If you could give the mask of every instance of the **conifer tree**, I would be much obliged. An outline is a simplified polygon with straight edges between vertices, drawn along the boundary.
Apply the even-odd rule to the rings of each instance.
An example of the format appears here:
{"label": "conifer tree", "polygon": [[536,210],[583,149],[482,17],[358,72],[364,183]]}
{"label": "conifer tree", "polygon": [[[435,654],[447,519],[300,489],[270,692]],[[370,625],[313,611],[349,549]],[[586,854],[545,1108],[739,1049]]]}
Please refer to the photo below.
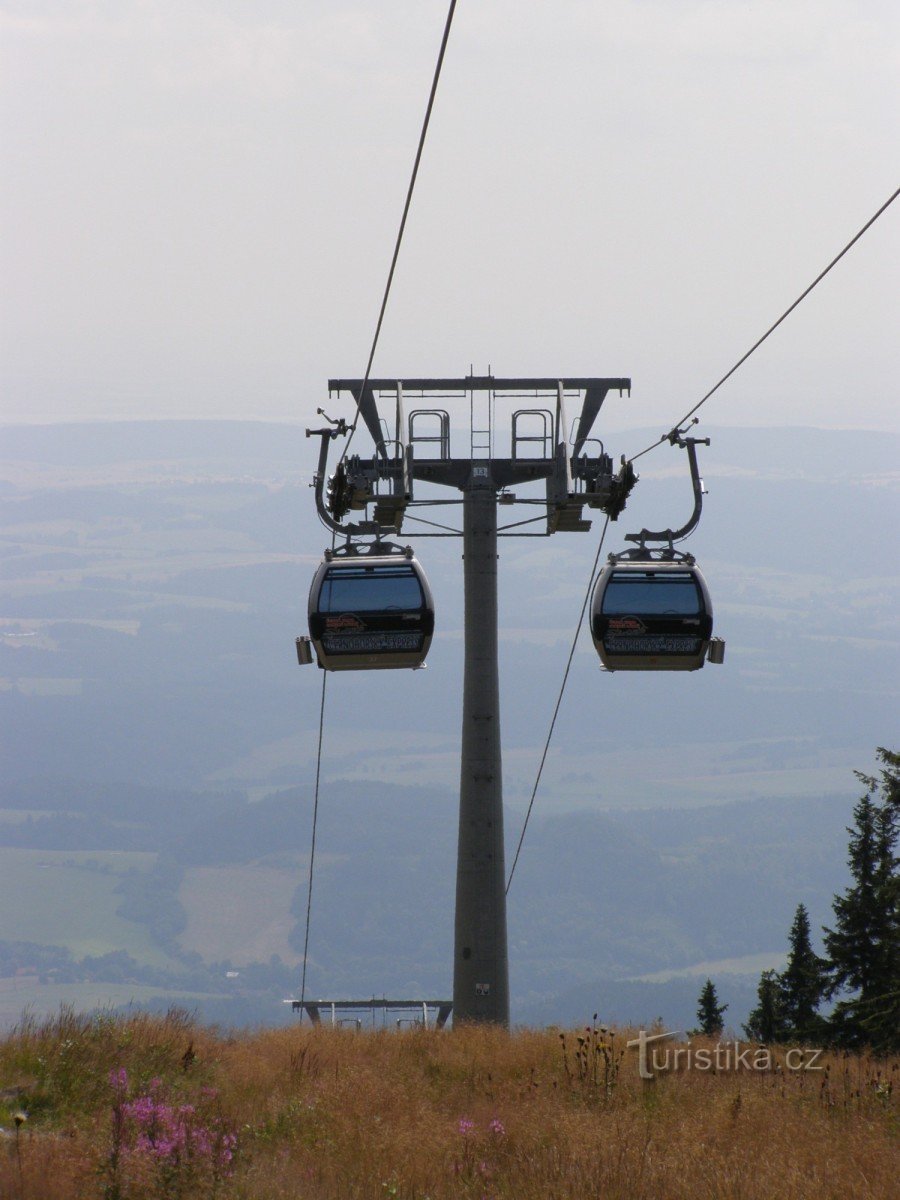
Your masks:
{"label": "conifer tree", "polygon": [[721,1034],[723,1026],[723,1015],[729,1005],[719,1005],[715,986],[708,977],[701,992],[698,1003],[697,1018],[699,1022],[698,1032],[714,1037]]}
{"label": "conifer tree", "polygon": [[785,1025],[781,1006],[782,1002],[781,979],[774,970],[767,970],[762,973],[758,987],[758,1003],[749,1015],[747,1023],[743,1027],[745,1034],[749,1039],[771,1045],[784,1039]]}
{"label": "conifer tree", "polygon": [[780,992],[779,1005],[783,1021],[782,1034],[789,1039],[799,1041],[811,1041],[822,1035],[823,1023],[817,1011],[826,987],[825,963],[812,949],[809,915],[804,905],[799,904],[789,935],[790,949],[786,968],[779,978]]}
{"label": "conifer tree", "polygon": [[883,765],[880,780],[857,773],[867,790],[854,808],[854,826],[849,829],[849,864],[853,882],[843,896],[834,896],[834,928],[824,930],[829,963],[828,995],[847,989],[857,992],[855,996],[837,1003],[830,1022],[834,1038],[841,1044],[852,1046],[868,1044],[885,1051],[900,1049],[900,861],[896,854],[900,819],[900,755],[879,747],[878,754]]}

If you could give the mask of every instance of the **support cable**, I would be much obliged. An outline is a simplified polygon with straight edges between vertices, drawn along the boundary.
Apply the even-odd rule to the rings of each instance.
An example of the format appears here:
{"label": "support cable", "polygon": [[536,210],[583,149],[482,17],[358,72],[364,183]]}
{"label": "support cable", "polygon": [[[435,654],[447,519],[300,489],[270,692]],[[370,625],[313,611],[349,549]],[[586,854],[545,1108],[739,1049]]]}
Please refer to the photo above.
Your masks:
{"label": "support cable", "polygon": [[432,521],[422,518],[413,516],[407,513],[405,519],[444,530],[448,530],[451,535],[458,536],[463,536],[463,531],[442,523]]}
{"label": "support cable", "polygon": [[450,0],[449,7],[425,113],[401,219],[374,334],[354,417],[349,429],[349,434],[341,456],[341,463],[345,459],[359,420],[362,399],[366,391],[387,305],[424,147],[456,5],[456,0]]}
{"label": "support cable", "polygon": [[[504,525],[498,526],[498,533],[502,531],[518,527],[523,525],[535,523],[548,520],[548,516],[546,512],[534,518],[524,519],[519,521],[508,523]],[[550,506],[548,505],[548,511]]]}
{"label": "support cable", "polygon": [[323,738],[326,685],[328,672],[323,670],[320,706],[316,771],[313,813],[312,836],[308,878],[308,888],[300,1000],[301,1021],[304,1008],[306,985],[308,947],[309,943],[315,854]]}
{"label": "support cable", "polygon": [[[899,187],[800,295],[734,365],[677,423],[672,430],[682,427],[743,364],[799,305],[897,198],[900,193]],[[664,433],[658,440],[628,459],[633,462],[669,439],[670,434]]]}
{"label": "support cable", "polygon": [[607,515],[591,570],[587,589],[581,609],[562,681],[544,747],[519,840],[506,885],[506,894],[508,894],[522,847],[556,723],[586,611],[592,592],[599,561],[610,519]]}

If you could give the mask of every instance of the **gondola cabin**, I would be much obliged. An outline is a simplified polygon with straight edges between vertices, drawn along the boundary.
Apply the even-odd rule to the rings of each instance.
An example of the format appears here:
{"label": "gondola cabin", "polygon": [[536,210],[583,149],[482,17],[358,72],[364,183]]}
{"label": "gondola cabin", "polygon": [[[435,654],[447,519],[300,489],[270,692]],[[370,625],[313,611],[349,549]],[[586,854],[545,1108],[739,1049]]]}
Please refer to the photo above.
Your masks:
{"label": "gondola cabin", "polygon": [[415,669],[422,666],[431,643],[434,626],[434,607],[431,592],[423,570],[410,551],[409,555],[332,557],[321,564],[311,584],[308,613],[310,637],[315,648],[319,666],[327,670]]}
{"label": "gondola cabin", "polygon": [[601,572],[594,590],[591,609],[591,630],[595,646],[605,667],[611,671],[690,671],[702,668],[710,646],[713,623],[711,599],[703,576],[693,561],[619,560],[610,562]]}

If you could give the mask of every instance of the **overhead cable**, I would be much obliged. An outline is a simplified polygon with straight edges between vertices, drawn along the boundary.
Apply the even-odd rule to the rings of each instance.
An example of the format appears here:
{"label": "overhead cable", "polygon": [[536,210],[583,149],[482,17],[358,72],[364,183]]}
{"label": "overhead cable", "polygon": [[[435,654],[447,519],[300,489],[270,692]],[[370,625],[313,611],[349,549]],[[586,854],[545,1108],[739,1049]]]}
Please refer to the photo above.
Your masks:
{"label": "overhead cable", "polygon": [[[814,289],[896,199],[900,193],[899,187],[810,284],[753,345],[707,393],[673,426],[673,430],[683,426],[746,361]],[[633,462],[668,439],[670,433],[664,433],[658,440],[628,459]]]}
{"label": "overhead cable", "polygon": [[420,164],[438,85],[457,0],[450,0],[442,38],[408,188],[388,274],[362,384],[357,401],[357,405],[347,441],[342,451],[341,462],[345,458],[359,420],[361,403],[367,387],[384,318]]}
{"label": "overhead cable", "polygon": [[550,745],[567,682],[588,603],[591,596],[598,565],[610,519],[607,515],[591,570],[588,585],[577,623],[561,685],[545,742],[534,785],[513,861],[506,884],[506,893],[508,893],[520,854]]}
{"label": "overhead cable", "polygon": [[300,1011],[302,1016],[305,999],[308,951],[310,932],[311,911],[318,812],[323,739],[327,671],[323,671],[320,706],[313,814],[312,835],[308,877],[308,888],[300,997]]}

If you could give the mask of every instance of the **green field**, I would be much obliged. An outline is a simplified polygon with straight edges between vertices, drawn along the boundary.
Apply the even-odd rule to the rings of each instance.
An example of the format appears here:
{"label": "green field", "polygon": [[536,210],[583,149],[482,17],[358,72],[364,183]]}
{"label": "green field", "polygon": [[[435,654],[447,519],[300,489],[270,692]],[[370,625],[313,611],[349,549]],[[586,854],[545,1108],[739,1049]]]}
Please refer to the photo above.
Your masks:
{"label": "green field", "polygon": [[188,924],[179,941],[185,950],[199,952],[206,961],[229,960],[237,965],[253,961],[266,961],[275,953],[287,963],[295,962],[298,956],[287,941],[296,919],[290,913],[291,899],[305,868],[284,869],[257,865],[189,868],[178,895],[188,915]]}
{"label": "green field", "polygon": [[0,940],[33,942],[67,947],[75,957],[96,956],[123,949],[140,962],[156,966],[171,966],[171,960],[152,940],[146,928],[115,915],[122,898],[115,890],[122,873],[131,868],[147,870],[155,859],[154,854],[119,851],[52,851],[1,847],[0,852]]}

